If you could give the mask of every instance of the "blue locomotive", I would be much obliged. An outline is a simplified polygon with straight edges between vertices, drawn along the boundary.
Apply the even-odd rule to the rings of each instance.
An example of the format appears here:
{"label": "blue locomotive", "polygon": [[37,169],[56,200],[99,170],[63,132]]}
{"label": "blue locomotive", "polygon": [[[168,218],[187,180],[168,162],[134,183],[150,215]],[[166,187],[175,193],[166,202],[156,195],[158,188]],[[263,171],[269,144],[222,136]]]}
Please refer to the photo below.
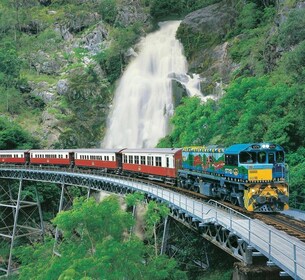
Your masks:
{"label": "blue locomotive", "polygon": [[281,146],[270,143],[252,143],[248,144],[236,144],[226,148],[216,146],[196,147],[184,148],[182,154],[182,169],[178,170],[178,185],[181,187],[194,190],[208,196],[222,199],[245,208],[249,211],[260,212],[273,212],[288,209],[288,168],[285,162],[285,153]]}

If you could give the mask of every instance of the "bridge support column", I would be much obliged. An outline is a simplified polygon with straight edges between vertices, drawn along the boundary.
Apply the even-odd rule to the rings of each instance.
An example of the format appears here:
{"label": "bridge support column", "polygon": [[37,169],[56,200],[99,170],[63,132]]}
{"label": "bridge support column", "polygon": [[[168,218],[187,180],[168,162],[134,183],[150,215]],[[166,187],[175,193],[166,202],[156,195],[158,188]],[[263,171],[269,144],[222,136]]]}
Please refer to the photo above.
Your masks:
{"label": "bridge support column", "polygon": [[167,246],[168,236],[169,236],[170,220],[168,215],[165,219],[164,223],[164,227],[162,241],[160,255],[165,254]]}
{"label": "bridge support column", "polygon": [[[55,232],[55,237],[53,249],[53,254],[58,255],[56,256],[61,256],[59,252],[58,253],[57,249],[59,234],[59,230],[57,226]],[[65,185],[63,182],[61,185],[61,194],[60,198],[59,207],[58,213],[59,213],[63,210],[64,194],[65,189]]]}
{"label": "bridge support column", "polygon": [[20,178],[18,187],[16,191],[16,185],[0,186],[0,248],[6,253],[2,253],[0,259],[0,277],[11,275],[17,269],[13,262],[13,249],[17,238],[25,237],[29,238],[34,235],[43,236],[44,234],[44,230],[41,207],[39,202],[37,190],[35,189],[36,201],[27,201],[22,199],[23,180]]}
{"label": "bridge support column", "polygon": [[247,247],[245,250],[244,262],[248,265],[254,264],[253,263],[253,256],[252,247],[248,246]]}

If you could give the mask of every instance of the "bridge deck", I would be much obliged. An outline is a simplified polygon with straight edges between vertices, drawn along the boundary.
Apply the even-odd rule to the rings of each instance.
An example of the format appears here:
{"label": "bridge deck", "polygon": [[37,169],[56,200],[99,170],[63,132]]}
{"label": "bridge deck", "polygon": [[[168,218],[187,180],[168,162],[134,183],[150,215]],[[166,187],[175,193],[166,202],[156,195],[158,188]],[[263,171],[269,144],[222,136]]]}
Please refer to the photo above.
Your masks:
{"label": "bridge deck", "polygon": [[250,247],[254,248],[263,254],[272,262],[282,269],[295,279],[305,279],[305,243],[257,220],[251,219],[231,209],[227,208],[216,202],[208,203],[203,203],[197,200],[152,184],[150,184],[129,178],[122,178],[112,175],[105,174],[93,175],[79,173],[75,173],[71,170],[67,171],[57,170],[39,170],[35,169],[0,166],[0,178],[6,178],[39,181],[52,182],[64,184],[81,186],[97,190],[103,190],[105,184],[109,184],[118,186],[122,189],[130,189],[133,191],[141,191],[146,193],[150,196],[161,201],[191,217],[202,225],[212,223],[220,225],[248,243]]}

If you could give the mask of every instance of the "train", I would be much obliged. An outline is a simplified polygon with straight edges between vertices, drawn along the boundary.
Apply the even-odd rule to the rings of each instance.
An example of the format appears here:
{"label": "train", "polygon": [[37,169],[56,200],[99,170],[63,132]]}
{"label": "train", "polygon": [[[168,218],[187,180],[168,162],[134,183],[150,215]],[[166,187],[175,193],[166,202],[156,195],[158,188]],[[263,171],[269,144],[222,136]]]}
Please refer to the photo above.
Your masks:
{"label": "train", "polygon": [[242,207],[251,212],[278,212],[289,208],[288,166],[285,162],[285,153],[283,148],[279,145],[271,143],[250,143],[246,144],[235,144],[228,147],[223,147],[216,145],[178,148],[108,149],[67,149],[41,150],[37,149],[25,150],[0,150],[0,164],[32,165],[98,169],[104,172],[139,178],[147,179],[161,182],[200,193],[209,198],[220,199]]}

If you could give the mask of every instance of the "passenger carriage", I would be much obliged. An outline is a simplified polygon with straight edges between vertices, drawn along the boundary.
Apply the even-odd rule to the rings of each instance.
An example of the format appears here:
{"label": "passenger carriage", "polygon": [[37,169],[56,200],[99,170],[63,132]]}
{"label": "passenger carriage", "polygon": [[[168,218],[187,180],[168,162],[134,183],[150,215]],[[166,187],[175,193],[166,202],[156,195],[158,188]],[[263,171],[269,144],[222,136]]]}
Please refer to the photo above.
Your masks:
{"label": "passenger carriage", "polygon": [[63,149],[59,150],[31,150],[29,151],[30,155],[30,164],[37,165],[35,164],[44,165],[51,165],[66,166],[70,166],[71,164],[72,150],[68,150]]}
{"label": "passenger carriage", "polygon": [[174,183],[176,182],[177,172],[180,167],[181,169],[182,159],[182,150],[174,148],[154,148],[152,149],[126,149],[122,151],[123,161],[122,168],[124,173],[127,174],[136,176],[143,177],[153,180],[164,181]]}
{"label": "passenger carriage", "polygon": [[78,167],[98,168],[105,169],[111,169],[109,170],[116,169],[121,169],[122,167],[122,157],[121,153],[122,149],[76,149],[78,150],[74,150],[74,165]]}
{"label": "passenger carriage", "polygon": [[27,160],[27,154],[28,150],[1,150],[0,153],[0,164],[26,164]]}

